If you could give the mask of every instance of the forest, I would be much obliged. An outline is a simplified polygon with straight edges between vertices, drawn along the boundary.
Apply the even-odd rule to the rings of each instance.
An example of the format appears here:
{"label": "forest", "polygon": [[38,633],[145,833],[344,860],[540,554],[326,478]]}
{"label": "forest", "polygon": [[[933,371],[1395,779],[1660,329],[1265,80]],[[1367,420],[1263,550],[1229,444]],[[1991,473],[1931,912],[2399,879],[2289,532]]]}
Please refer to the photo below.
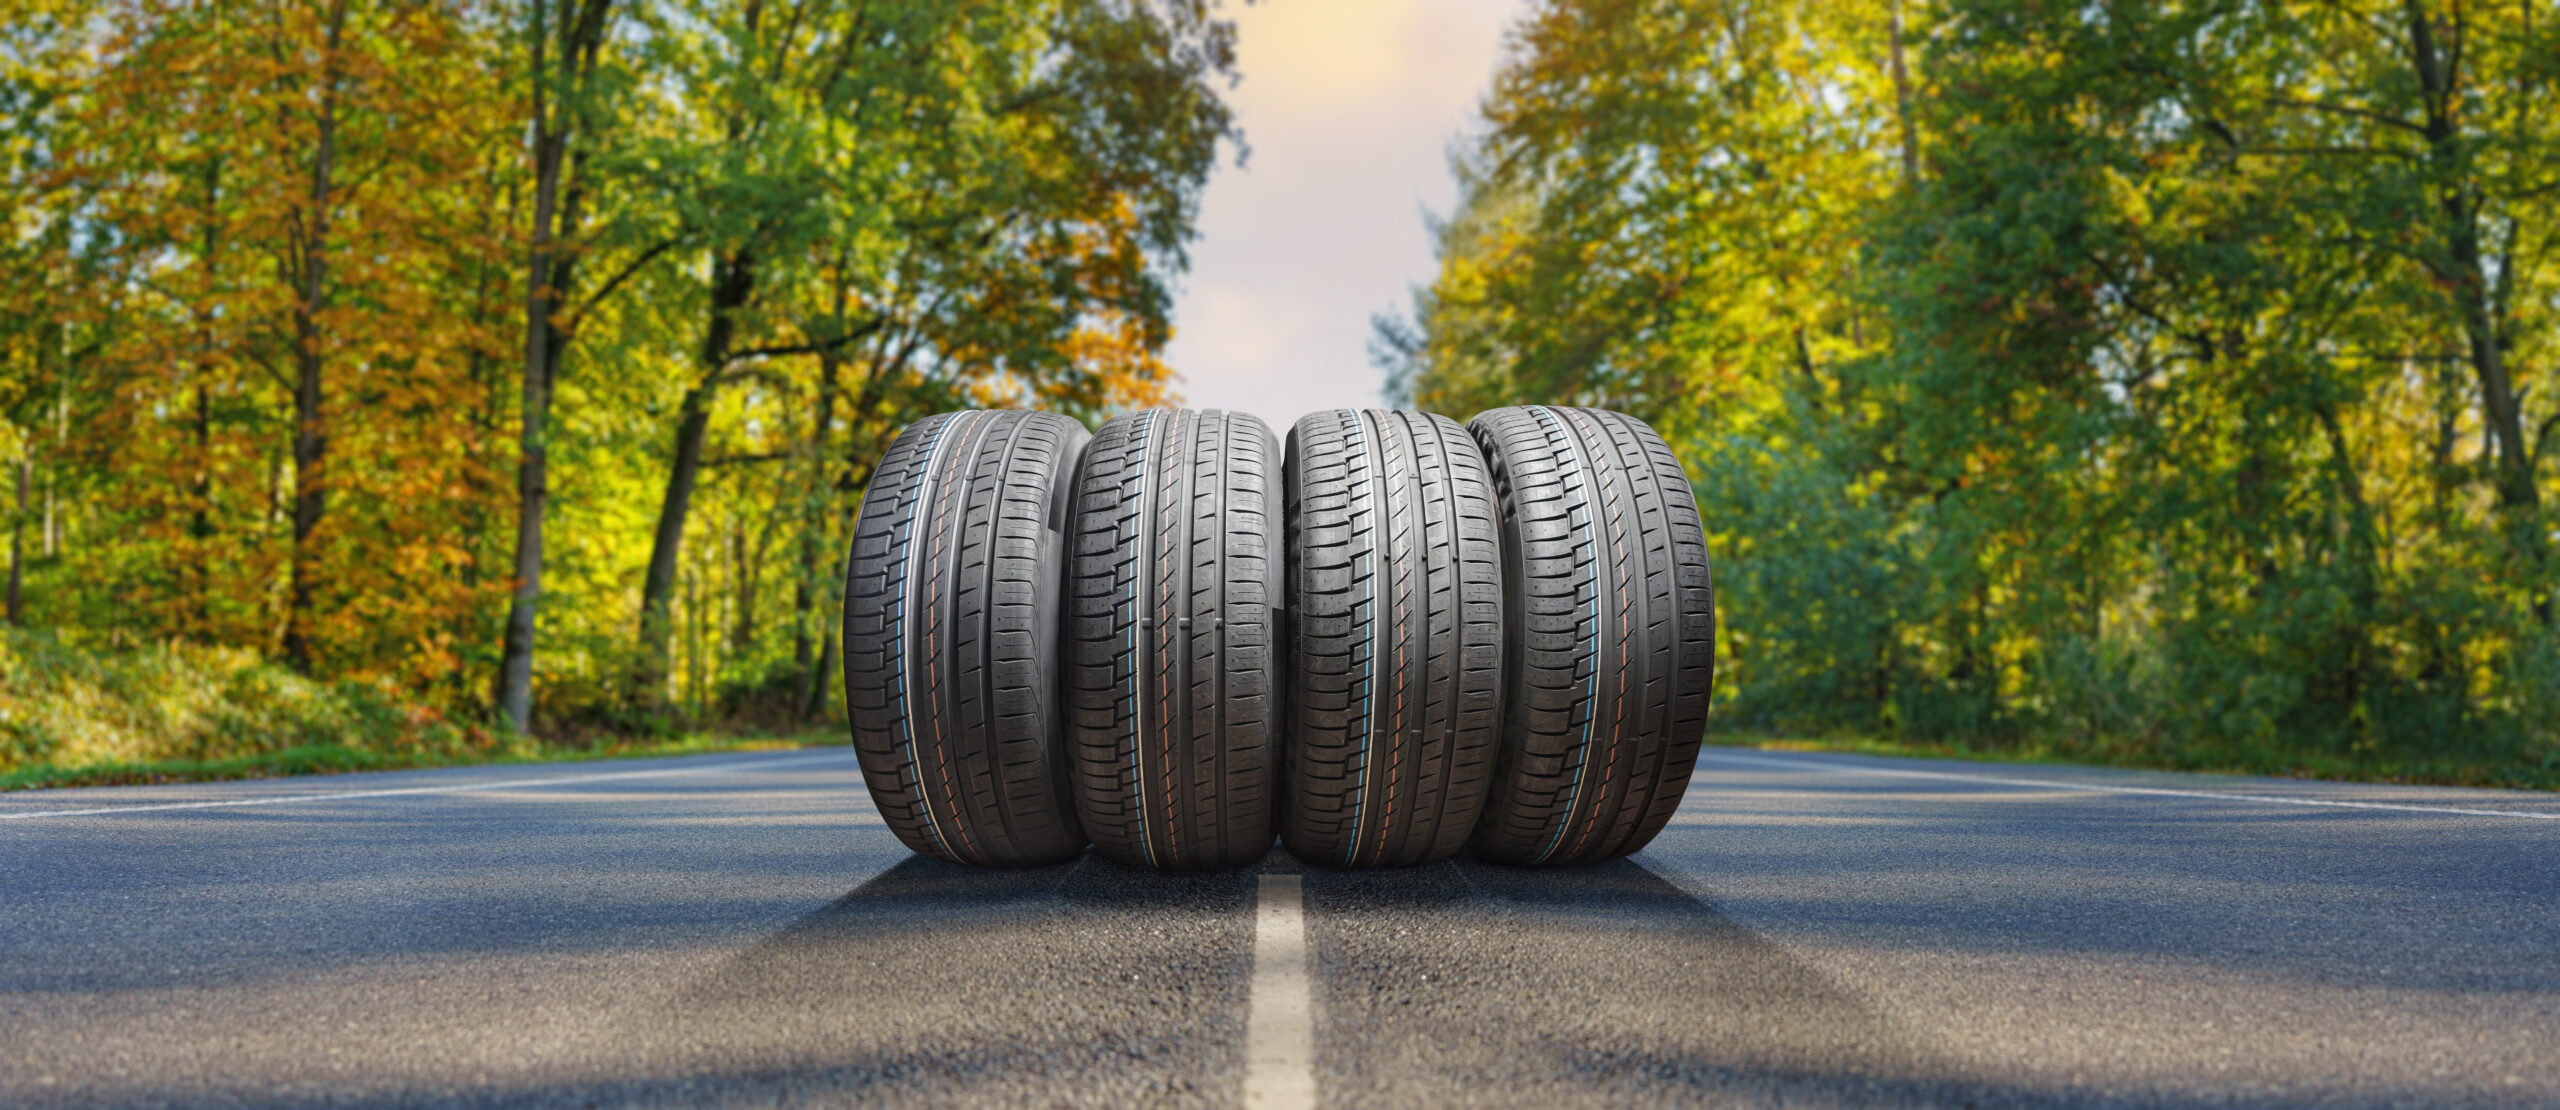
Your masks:
{"label": "forest", "polygon": [[274,748],[370,721],[463,744],[517,733],[604,734],[710,720],[780,729],[829,719],[842,544],[871,460],[908,420],[960,406],[1040,406],[1088,418],[1166,400],[1170,297],[1209,168],[1240,136],[1221,97],[1233,74],[1232,28],[1200,0],[4,0],[0,22],[0,490],[10,516],[0,765]]}
{"label": "forest", "polygon": [[[0,508],[9,516],[0,767],[272,749],[359,730],[433,747],[717,726],[792,730],[833,720],[835,573],[871,460],[906,421],[952,406],[1042,406],[1088,420],[1176,398],[1162,355],[1204,181],[1243,137],[1226,104],[1235,32],[1207,0],[0,0]],[[2560,783],[2560,528],[2549,451],[2560,422],[2560,6],[2551,1],[1531,0],[1453,161],[1463,199],[1435,221],[1438,275],[1376,328],[1390,398],[1459,417],[1517,402],[1597,404],[1651,420],[1686,457],[1714,542],[1723,647],[1714,720],[1733,734],[1858,737],[2093,760],[2483,782]]]}
{"label": "forest", "polygon": [[1855,736],[2102,761],[2545,785],[2560,783],[2560,660],[2551,451],[2560,414],[2560,10],[2547,0],[2048,2],[2044,0],[1542,0],[1518,28],[1477,130],[1454,155],[1465,199],[1436,226],[1441,268],[1406,313],[1379,320],[1375,350],[1401,400],[1457,414],[1519,399],[1611,406],[1653,420],[1687,457],[1711,534],[1724,638],[1716,713],[1728,730]]}

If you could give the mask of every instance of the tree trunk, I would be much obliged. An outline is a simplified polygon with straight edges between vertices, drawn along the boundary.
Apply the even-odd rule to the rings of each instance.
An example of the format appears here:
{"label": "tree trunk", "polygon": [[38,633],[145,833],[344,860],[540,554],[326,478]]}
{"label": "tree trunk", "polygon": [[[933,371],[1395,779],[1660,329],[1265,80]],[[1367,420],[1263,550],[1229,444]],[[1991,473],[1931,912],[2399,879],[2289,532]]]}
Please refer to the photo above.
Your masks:
{"label": "tree trunk", "polygon": [[[572,289],[577,255],[558,251],[557,242],[577,232],[581,191],[574,182],[564,184],[576,131],[566,106],[552,105],[546,92],[553,75],[545,56],[544,0],[535,0],[530,69],[532,89],[532,146],[536,183],[526,267],[525,336],[518,477],[519,501],[511,593],[494,700],[504,724],[519,733],[530,731],[531,687],[544,554],[544,531],[548,494],[548,419],[557,371],[570,337],[555,314]],[[593,68],[604,34],[611,0],[586,0],[571,19],[571,0],[562,0],[559,64],[581,87]]]}
{"label": "tree trunk", "polygon": [[749,250],[715,262],[709,320],[699,366],[700,378],[685,394],[679,410],[674,456],[664,493],[643,588],[635,693],[640,705],[654,709],[665,706],[670,644],[669,612],[692,496],[698,484],[711,406],[731,355],[737,312],[751,299],[756,283],[756,261]]}
{"label": "tree trunk", "polygon": [[829,672],[835,667],[838,648],[837,633],[822,627],[820,635],[822,647],[815,669],[816,680],[807,689],[807,694],[802,704],[802,718],[813,722],[823,720],[826,713],[828,694],[831,688]]}
{"label": "tree trunk", "polygon": [[1920,171],[1919,142],[1913,112],[1912,94],[1906,61],[1904,8],[1902,0],[1891,0],[1889,19],[1889,67],[1896,98],[1896,111],[1900,137],[1900,153],[1906,187],[1917,186]]}
{"label": "tree trunk", "polygon": [[213,559],[208,544],[213,534],[211,506],[213,484],[211,442],[212,423],[210,389],[214,368],[213,301],[218,295],[220,235],[219,204],[222,160],[219,155],[207,158],[200,252],[200,260],[205,276],[200,302],[194,310],[196,375],[192,434],[195,452],[188,533],[193,545],[182,574],[192,580],[188,591],[196,635],[215,636],[212,626]]}
{"label": "tree trunk", "polygon": [[[200,380],[196,385],[192,433],[196,455],[192,484],[189,529],[192,548],[183,573],[192,579],[191,599],[197,635],[212,636],[212,555],[209,542],[212,535],[210,504],[212,496],[211,409],[209,384]],[[205,374],[210,375],[209,360],[198,363]]]}
{"label": "tree trunk", "polygon": [[680,706],[692,716],[700,716],[702,677],[702,629],[705,623],[699,599],[699,571],[682,575],[683,600],[688,618],[684,675],[688,700]]}
{"label": "tree trunk", "polygon": [[25,522],[29,505],[32,463],[30,456],[22,454],[16,466],[16,510],[12,521],[9,570],[6,594],[6,620],[13,627],[23,627],[22,589]]}
{"label": "tree trunk", "polygon": [[2491,296],[2491,267],[2483,264],[2480,191],[2455,114],[2462,92],[2460,75],[2453,71],[2462,55],[2459,49],[2443,50],[2421,0],[2403,0],[2409,33],[2409,56],[2416,71],[2426,117],[2425,129],[2440,214],[2444,255],[2437,274],[2450,289],[2467,343],[2467,356],[2480,390],[2489,434],[2497,445],[2495,489],[2513,544],[2531,579],[2535,618],[2548,625],[2554,616],[2548,581],[2549,545],[2543,530],[2534,452],[2526,439],[2521,402],[2504,359],[2506,329]]}
{"label": "tree trunk", "polygon": [[2339,632],[2348,645],[2349,657],[2342,676],[2341,705],[2352,709],[2370,684],[2368,674],[2374,654],[2371,643],[2379,597],[2380,541],[2376,519],[2335,405],[2323,399],[2315,411],[2330,448],[2332,483],[2346,512],[2345,556],[2349,561],[2351,618]]}
{"label": "tree trunk", "polygon": [[[832,348],[820,352],[820,378],[807,444],[808,468],[802,493],[804,511],[800,535],[799,568],[794,591],[794,666],[797,677],[794,705],[807,706],[813,699],[813,685],[824,682],[812,657],[814,649],[812,621],[823,586],[821,578],[830,519],[829,473],[832,469],[828,451],[840,376],[841,355]],[[839,288],[836,318],[841,328],[846,300]],[[823,630],[814,639],[825,640]]]}
{"label": "tree trunk", "polygon": [[[552,309],[561,291],[552,284],[554,231],[564,137],[549,131],[537,91],[535,134],[536,192],[526,267],[525,346],[521,378],[518,484],[519,501],[511,595],[494,701],[504,723],[518,733],[527,732],[530,726],[532,665],[543,561],[543,532],[548,496],[548,418],[551,402]],[[541,82],[540,35],[534,48],[537,90]]]}
{"label": "tree trunk", "polygon": [[[57,485],[58,466],[48,468],[45,473],[44,514],[42,540],[43,557],[52,558],[60,554],[66,543],[65,526],[60,509],[60,497]],[[53,374],[56,393],[52,418],[57,459],[69,447],[68,418],[69,366],[66,359],[56,359]],[[42,332],[45,337],[39,351],[59,350],[59,324]]]}
{"label": "tree trunk", "polygon": [[756,633],[756,598],[760,577],[757,572],[764,546],[760,539],[751,544],[744,520],[737,520],[731,527],[731,558],[734,569],[730,584],[733,596],[728,649],[729,658],[741,658],[751,649]]}
{"label": "tree trunk", "polygon": [[740,595],[741,610],[736,641],[741,655],[751,651],[760,634],[759,615],[764,570],[772,553],[772,543],[782,522],[789,514],[787,506],[779,503],[782,492],[777,491],[777,504],[763,518],[756,532],[749,556],[746,579]]}
{"label": "tree trunk", "polygon": [[[465,529],[468,541],[459,577],[467,591],[475,593],[496,563],[490,548],[493,484],[487,480],[487,472],[474,467],[466,473]],[[482,345],[474,343],[467,354],[468,376],[477,405],[472,420],[477,443],[493,446],[501,435],[509,400],[506,367]],[[473,301],[468,318],[474,331],[493,330],[505,308],[496,302],[504,264],[485,255],[473,261]],[[497,189],[497,168],[492,166],[483,175],[481,186],[498,194],[498,211],[483,214],[479,232],[486,237],[514,227],[518,195],[513,181]],[[484,631],[477,609],[464,615],[455,628],[459,640],[476,641]]]}
{"label": "tree trunk", "polygon": [[283,650],[288,665],[306,675],[312,670],[311,613],[320,569],[315,537],[326,508],[325,464],[329,440],[323,376],[325,339],[320,318],[327,306],[328,258],[340,71],[339,54],[347,12],[347,0],[334,0],[329,9],[316,108],[316,146],[300,238],[297,299],[293,312],[296,375],[295,394],[293,545]]}

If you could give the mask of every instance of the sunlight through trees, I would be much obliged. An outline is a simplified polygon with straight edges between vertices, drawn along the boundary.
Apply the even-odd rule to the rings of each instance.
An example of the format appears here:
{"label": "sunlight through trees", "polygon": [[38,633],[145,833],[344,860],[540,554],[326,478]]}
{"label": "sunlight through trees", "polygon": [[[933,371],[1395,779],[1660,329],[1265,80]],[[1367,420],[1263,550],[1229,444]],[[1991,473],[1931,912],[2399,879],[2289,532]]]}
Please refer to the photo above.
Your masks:
{"label": "sunlight through trees", "polygon": [[1092,418],[1163,399],[1170,295],[1209,167],[1234,130],[1221,97],[1233,62],[1229,31],[1202,0],[257,0],[14,0],[0,30],[0,406],[14,494],[11,616],[104,651],[173,641],[250,650],[317,678],[386,681],[442,709],[576,729],[663,715],[782,724],[826,717],[843,528],[885,438],[918,415],[960,405],[1038,405]]}
{"label": "sunlight through trees", "polygon": [[2267,751],[2366,760],[2560,764],[2560,644],[2553,627],[2552,429],[2560,426],[2560,10],[2547,3],[2391,3],[1762,3],[1751,0],[1546,0],[1522,28],[1485,111],[1489,129],[1458,158],[1467,198],[1440,228],[1442,269],[1407,319],[1381,321],[1379,348],[1396,388],[1423,405],[1460,413],[1517,400],[1606,404],[1656,421],[1689,458],[1715,542],[1733,664],[1719,711],[1732,727],[1871,730],[2097,754],[2140,750],[2195,765],[2263,766]]}

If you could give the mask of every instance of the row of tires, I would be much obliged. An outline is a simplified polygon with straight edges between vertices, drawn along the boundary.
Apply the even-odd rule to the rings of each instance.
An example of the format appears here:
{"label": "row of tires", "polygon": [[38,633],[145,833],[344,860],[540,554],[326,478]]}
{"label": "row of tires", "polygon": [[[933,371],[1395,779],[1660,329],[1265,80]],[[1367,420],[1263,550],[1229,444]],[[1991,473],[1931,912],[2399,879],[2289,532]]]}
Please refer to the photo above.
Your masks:
{"label": "row of tires", "polygon": [[1115,862],[1208,871],[1260,860],[1276,835],[1301,859],[1326,866],[1413,866],[1467,849],[1486,861],[1521,864],[1588,863],[1638,850],[1667,823],[1691,776],[1713,681],[1714,615],[1703,529],[1680,462],[1644,422],[1601,410],[1521,406],[1483,413],[1466,426],[1427,412],[1333,410],[1301,419],[1283,447],[1257,417],[1214,410],[1151,410],[1112,420],[1096,434],[1057,414],[977,410],[936,415],[905,429],[879,461],[856,523],[845,597],[843,655],[852,731],[869,789],[886,824],[914,851],[962,864],[1014,868],[1063,861],[1090,844]]}

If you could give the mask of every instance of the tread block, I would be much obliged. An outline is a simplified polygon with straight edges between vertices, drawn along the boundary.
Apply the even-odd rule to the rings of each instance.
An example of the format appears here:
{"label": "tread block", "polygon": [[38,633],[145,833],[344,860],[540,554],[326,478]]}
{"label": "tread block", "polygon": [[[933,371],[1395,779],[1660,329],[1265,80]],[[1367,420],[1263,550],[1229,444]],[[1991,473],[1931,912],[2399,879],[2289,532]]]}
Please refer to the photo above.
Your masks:
{"label": "tread block", "polygon": [[906,428],[883,454],[857,516],[846,573],[843,666],[853,739],[872,798],[891,830],[912,850],[956,863],[1006,867],[1037,866],[1074,857],[1087,841],[1068,794],[1063,691],[1058,681],[1070,479],[1090,436],[1078,422],[1052,413],[966,410],[929,417]]}
{"label": "tread block", "polygon": [[1179,870],[1217,870],[1258,861],[1271,847],[1278,788],[1282,684],[1277,629],[1282,620],[1278,443],[1259,418],[1215,410],[1152,410],[1113,419],[1096,434],[1075,480],[1066,686],[1071,702],[1071,790],[1081,821],[1099,852],[1119,863]]}
{"label": "tread block", "polygon": [[1482,859],[1517,864],[1593,863],[1637,851],[1658,834],[1680,802],[1696,760],[1713,682],[1714,611],[1703,525],[1685,473],[1666,443],[1639,419],[1603,410],[1531,406],[1491,410],[1468,425],[1489,464],[1500,507],[1504,552],[1503,583],[1511,642],[1502,665],[1502,689],[1510,691],[1489,795],[1469,847]]}
{"label": "tread block", "polygon": [[[1499,658],[1504,638],[1497,504],[1482,451],[1455,422],[1430,413],[1332,409],[1304,417],[1290,433],[1285,470],[1292,622],[1289,676],[1294,707],[1286,749],[1287,798],[1281,830],[1289,850],[1310,863],[1333,866],[1409,866],[1444,859],[1464,845],[1488,793],[1502,696],[1499,671],[1482,663]],[[1481,661],[1471,669],[1457,666],[1460,657]]]}

